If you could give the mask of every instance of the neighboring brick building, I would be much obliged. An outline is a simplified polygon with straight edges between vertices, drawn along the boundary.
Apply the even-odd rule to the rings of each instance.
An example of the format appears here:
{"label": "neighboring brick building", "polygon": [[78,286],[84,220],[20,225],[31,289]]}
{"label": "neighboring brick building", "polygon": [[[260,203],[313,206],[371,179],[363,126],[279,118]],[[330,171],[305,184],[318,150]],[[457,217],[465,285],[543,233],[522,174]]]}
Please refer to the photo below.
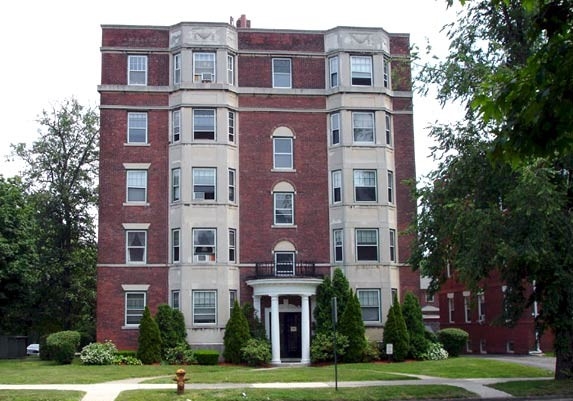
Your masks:
{"label": "neighboring brick building", "polygon": [[252,29],[243,15],[236,23],[182,23],[167,27],[102,25],[101,129],[97,340],[112,339],[121,350],[137,348],[138,324],[145,305],[154,313],[158,305],[167,302],[185,315],[189,343],[196,348],[222,348],[224,331],[234,299],[254,304],[272,342],[272,363],[295,359],[308,364],[316,286],[336,267],[341,267],[360,300],[369,339],[380,340],[393,292],[420,291],[420,279],[406,264],[409,254],[409,237],[400,234],[410,223],[416,208],[405,180],[415,178],[412,96],[408,34],[391,34],[380,28],[337,27],[326,31]]}

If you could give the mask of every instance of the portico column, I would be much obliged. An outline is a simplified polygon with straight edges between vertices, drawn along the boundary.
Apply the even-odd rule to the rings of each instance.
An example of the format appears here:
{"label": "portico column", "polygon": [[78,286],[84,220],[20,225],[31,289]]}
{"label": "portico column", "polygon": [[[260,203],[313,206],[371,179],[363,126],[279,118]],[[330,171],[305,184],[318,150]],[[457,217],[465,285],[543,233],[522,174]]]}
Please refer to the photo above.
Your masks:
{"label": "portico column", "polygon": [[271,332],[272,354],[272,358],[271,363],[276,364],[281,364],[280,353],[280,333],[279,310],[279,299],[278,295],[273,295],[271,298]]}
{"label": "portico column", "polygon": [[253,304],[255,315],[260,322],[261,318],[261,310],[260,312],[261,307],[260,302],[261,304],[261,296],[257,295],[256,295],[254,296],[253,297]]}
{"label": "portico column", "polygon": [[301,298],[301,302],[302,306],[301,310],[302,314],[301,321],[302,328],[301,339],[302,346],[301,355],[301,363],[310,363],[310,324],[309,301],[309,296],[304,294]]}

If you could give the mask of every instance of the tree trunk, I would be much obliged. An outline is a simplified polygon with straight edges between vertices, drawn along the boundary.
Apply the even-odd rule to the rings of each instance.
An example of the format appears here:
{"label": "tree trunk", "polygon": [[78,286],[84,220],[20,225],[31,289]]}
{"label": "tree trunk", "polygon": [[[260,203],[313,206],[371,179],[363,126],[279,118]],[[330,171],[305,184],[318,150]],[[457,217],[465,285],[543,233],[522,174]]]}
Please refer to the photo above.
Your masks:
{"label": "tree trunk", "polygon": [[555,380],[569,379],[573,378],[573,325],[569,324],[555,329],[555,342],[554,340],[556,357],[555,376]]}

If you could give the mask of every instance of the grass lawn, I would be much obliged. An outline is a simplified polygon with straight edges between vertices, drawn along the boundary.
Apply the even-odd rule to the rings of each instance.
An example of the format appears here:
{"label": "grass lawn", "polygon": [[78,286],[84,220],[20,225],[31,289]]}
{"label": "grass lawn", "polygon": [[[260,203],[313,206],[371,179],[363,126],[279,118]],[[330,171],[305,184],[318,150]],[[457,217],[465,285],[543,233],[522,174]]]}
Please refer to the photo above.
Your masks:
{"label": "grass lawn", "polygon": [[535,380],[519,381],[498,383],[490,385],[490,387],[509,393],[516,397],[531,396],[537,396],[556,395],[573,397],[573,379],[556,381],[552,380],[548,381],[542,380]]}
{"label": "grass lawn", "polygon": [[86,393],[75,391],[63,391],[41,390],[34,391],[30,390],[0,390],[0,401],[80,401]]}

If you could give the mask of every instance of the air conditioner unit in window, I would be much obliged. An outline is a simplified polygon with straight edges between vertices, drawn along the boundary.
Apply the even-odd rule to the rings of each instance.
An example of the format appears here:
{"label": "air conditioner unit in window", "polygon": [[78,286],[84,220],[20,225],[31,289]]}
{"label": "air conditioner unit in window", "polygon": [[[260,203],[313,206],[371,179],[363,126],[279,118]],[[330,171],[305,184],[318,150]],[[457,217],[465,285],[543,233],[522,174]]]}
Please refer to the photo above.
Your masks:
{"label": "air conditioner unit in window", "polygon": [[202,73],[201,76],[201,81],[204,82],[212,82],[213,80],[213,75],[215,74],[209,73]]}
{"label": "air conditioner unit in window", "polygon": [[195,258],[197,262],[205,262],[209,261],[209,255],[202,254],[200,255],[195,255]]}
{"label": "air conditioner unit in window", "polygon": [[203,192],[194,192],[193,195],[193,199],[196,200],[204,200],[205,198],[205,193]]}

